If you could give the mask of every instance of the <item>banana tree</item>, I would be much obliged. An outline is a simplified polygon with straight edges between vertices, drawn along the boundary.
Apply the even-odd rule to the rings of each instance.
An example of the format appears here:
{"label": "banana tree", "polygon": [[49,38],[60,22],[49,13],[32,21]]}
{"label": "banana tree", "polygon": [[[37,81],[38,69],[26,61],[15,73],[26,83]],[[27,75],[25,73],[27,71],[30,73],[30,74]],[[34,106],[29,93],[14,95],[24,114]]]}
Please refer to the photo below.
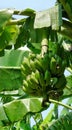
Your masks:
{"label": "banana tree", "polygon": [[[24,10],[6,9],[0,10],[0,129],[3,130],[62,130],[60,129],[67,130],[71,130],[72,126],[72,2],[68,0],[58,0],[55,5],[55,6],[49,9],[36,12],[35,10],[28,8]],[[48,112],[45,118],[43,118],[43,113],[46,109]],[[24,18],[19,19],[14,16],[18,15],[24,16]],[[32,117],[35,123],[31,125],[31,121]],[[62,110],[60,110],[60,106],[62,106]]]}

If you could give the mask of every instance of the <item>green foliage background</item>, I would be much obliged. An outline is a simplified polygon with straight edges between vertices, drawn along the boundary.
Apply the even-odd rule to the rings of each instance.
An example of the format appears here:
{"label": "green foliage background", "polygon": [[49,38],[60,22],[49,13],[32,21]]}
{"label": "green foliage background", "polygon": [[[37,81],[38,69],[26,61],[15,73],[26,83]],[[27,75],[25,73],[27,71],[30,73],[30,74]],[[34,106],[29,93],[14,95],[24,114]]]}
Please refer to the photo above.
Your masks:
{"label": "green foliage background", "polygon": [[[53,8],[39,12],[36,12],[35,10],[27,8],[27,9],[21,11],[17,10],[8,9],[0,10],[0,129],[3,130],[62,130],[71,130],[72,128],[72,2],[68,0],[58,0],[58,3]],[[24,58],[28,58],[30,53],[36,55],[41,53],[41,46],[42,38],[46,36],[43,35],[44,28],[45,28],[47,35],[46,39],[47,38],[49,42],[49,51],[53,52],[49,54],[52,55],[52,56],[56,54],[56,48],[54,48],[53,43],[54,43],[58,44],[58,48],[61,45],[63,48],[65,53],[63,53],[63,60],[67,60],[67,65],[65,69],[69,74],[70,75],[65,75],[67,84],[63,90],[63,94],[58,96],[60,96],[58,101],[58,99],[52,100],[54,99],[46,97],[38,96],[38,97],[33,95],[33,96],[28,94],[23,91],[23,82],[24,78],[21,72],[21,65]],[[15,15],[19,15],[28,16],[21,19],[14,19],[13,16]],[[43,120],[42,113],[44,110],[48,110],[48,112],[47,116]],[[63,106],[63,108],[59,116],[59,105]],[[31,118],[33,118],[35,122],[35,125],[31,126]],[[27,46],[28,50],[21,50],[20,47],[25,47],[23,46]],[[59,54],[62,55],[63,50],[59,49]],[[63,99],[67,99],[67,103],[63,104]],[[50,108],[51,104],[54,104],[52,108]],[[43,105],[43,102],[47,104]]]}

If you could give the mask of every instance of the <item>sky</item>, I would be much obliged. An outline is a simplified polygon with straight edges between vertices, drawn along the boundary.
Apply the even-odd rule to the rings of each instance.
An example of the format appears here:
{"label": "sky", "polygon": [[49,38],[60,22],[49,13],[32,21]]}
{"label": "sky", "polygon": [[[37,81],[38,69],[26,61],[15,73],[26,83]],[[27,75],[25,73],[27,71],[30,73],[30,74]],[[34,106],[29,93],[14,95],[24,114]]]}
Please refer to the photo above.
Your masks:
{"label": "sky", "polygon": [[0,0],[0,9],[9,8],[13,8],[23,10],[21,9],[31,8],[37,11],[39,11],[50,8],[52,6],[55,4],[56,0]]}

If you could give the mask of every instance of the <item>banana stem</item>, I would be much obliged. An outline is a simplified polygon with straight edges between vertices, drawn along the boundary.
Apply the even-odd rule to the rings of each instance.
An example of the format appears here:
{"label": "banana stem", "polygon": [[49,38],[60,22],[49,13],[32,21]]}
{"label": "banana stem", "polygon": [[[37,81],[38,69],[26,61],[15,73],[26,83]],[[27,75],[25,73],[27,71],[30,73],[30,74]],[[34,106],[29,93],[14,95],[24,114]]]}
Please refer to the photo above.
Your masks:
{"label": "banana stem", "polygon": [[52,103],[55,103],[59,105],[63,106],[71,110],[72,110],[72,106],[71,106],[64,104],[61,102],[51,99],[48,100]]}
{"label": "banana stem", "polygon": [[47,53],[48,49],[48,42],[46,38],[45,37],[42,41],[42,49],[41,52],[42,50],[41,54],[43,58],[44,56],[44,54]]}
{"label": "banana stem", "polygon": [[47,30],[45,29],[41,30],[43,31],[43,34],[41,44],[41,48],[42,46],[41,51],[41,56],[44,57],[44,53],[45,55],[48,51],[48,41],[47,34]]}

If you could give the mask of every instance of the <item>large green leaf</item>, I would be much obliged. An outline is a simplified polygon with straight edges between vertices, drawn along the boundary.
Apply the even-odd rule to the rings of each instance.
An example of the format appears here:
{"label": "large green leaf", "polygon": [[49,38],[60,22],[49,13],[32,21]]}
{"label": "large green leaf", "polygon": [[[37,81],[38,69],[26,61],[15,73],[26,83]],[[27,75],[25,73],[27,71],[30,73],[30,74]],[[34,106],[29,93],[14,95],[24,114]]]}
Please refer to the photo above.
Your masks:
{"label": "large green leaf", "polygon": [[0,91],[8,90],[6,91],[10,90],[14,90],[19,89],[22,85],[22,77],[20,67],[22,61],[24,56],[26,56],[30,53],[27,51],[16,50],[12,50],[10,51],[6,51],[5,56],[4,57],[0,57]]}
{"label": "large green leaf", "polygon": [[19,32],[19,27],[16,25],[8,25],[8,27],[7,25],[5,29],[6,31],[9,35],[10,36],[9,39],[9,45],[11,45],[15,44],[15,42],[18,36]]}
{"label": "large green leaf", "polygon": [[63,10],[64,13],[65,11],[65,17],[69,19],[70,19],[71,23],[72,21],[72,1],[70,0],[57,0],[62,4],[64,12]]}
{"label": "large green leaf", "polygon": [[1,68],[0,71],[0,91],[4,91],[8,90],[6,91],[10,90],[14,90],[19,89],[22,85],[23,80],[22,77],[20,69],[13,68],[9,69],[8,67],[8,69],[4,68]]}
{"label": "large green leaf", "polygon": [[[17,39],[16,38],[16,43],[14,47],[16,48],[20,48],[18,47],[23,46],[27,44],[27,47],[31,50],[38,53],[40,52],[41,44],[40,44],[42,40],[43,34],[43,29],[34,29],[34,17],[28,17],[25,22],[20,28],[20,32]],[[46,30],[48,34],[48,29],[46,29]]]}
{"label": "large green leaf", "polygon": [[6,68],[11,67],[20,67],[22,61],[24,57],[24,56],[28,56],[29,52],[30,51],[20,50],[6,50],[5,53],[6,54],[2,57],[0,57],[0,66],[1,68],[8,67]]}
{"label": "large green leaf", "polygon": [[28,8],[27,9],[20,11],[14,11],[14,14],[24,15],[27,16],[31,16],[35,15],[35,10]]}
{"label": "large green leaf", "polygon": [[24,29],[24,25],[22,25],[19,29],[19,31],[20,29],[19,34],[16,40],[16,44],[14,46],[15,50],[16,49],[22,46],[26,45],[29,38],[29,34],[28,30]]}
{"label": "large green leaf", "polygon": [[11,41],[10,32],[6,32],[8,31],[6,30],[5,29],[0,37],[0,51],[2,51],[9,43]]}
{"label": "large green leaf", "polygon": [[53,28],[51,29],[58,30],[59,28],[62,24],[62,14],[61,5],[59,4],[47,10],[41,11],[36,13],[35,21],[34,24],[34,28],[38,28],[49,27],[51,26]]}
{"label": "large green leaf", "polygon": [[72,128],[72,112],[68,113],[68,114],[63,116],[57,120],[52,123],[46,130],[71,130]]}
{"label": "large green leaf", "polygon": [[7,9],[3,9],[5,10],[0,10],[0,33],[1,33],[7,23],[10,19],[13,13],[13,10]]}
{"label": "large green leaf", "polygon": [[8,119],[5,113],[3,106],[0,106],[0,121],[5,120],[9,121],[8,120]]}
{"label": "large green leaf", "polygon": [[4,116],[3,117],[1,116],[0,115],[0,120],[6,120],[6,115],[7,117],[10,122],[14,122],[22,119],[25,115],[29,113],[29,112],[34,113],[38,112],[42,110],[42,98],[29,98],[27,99],[15,100],[6,104],[5,104],[2,106],[4,107],[0,106],[1,111],[0,112],[3,112],[0,114]]}
{"label": "large green leaf", "polygon": [[28,8],[26,9],[21,11],[20,13],[23,15],[25,15],[30,16],[35,15],[35,10]]}
{"label": "large green leaf", "polygon": [[0,37],[0,51],[2,51],[6,46],[15,44],[17,36],[18,36],[19,30],[19,29],[17,25],[13,25],[11,26],[6,26],[2,33]]}

